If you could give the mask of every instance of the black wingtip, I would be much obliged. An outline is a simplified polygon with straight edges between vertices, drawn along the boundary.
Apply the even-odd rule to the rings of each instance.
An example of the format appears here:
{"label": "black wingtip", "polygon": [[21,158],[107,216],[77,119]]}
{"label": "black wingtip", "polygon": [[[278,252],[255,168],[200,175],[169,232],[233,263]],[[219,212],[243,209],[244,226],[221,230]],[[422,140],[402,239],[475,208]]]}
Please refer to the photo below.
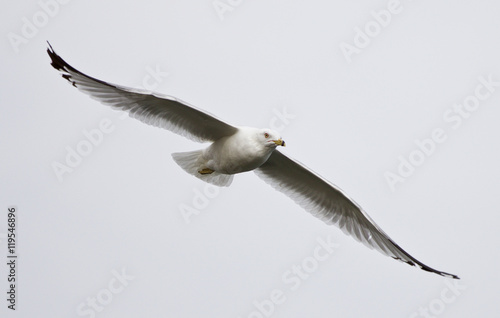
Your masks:
{"label": "black wingtip", "polygon": [[459,280],[461,278],[456,275],[452,274],[446,274],[451,276],[448,277],[452,277],[451,278]]}
{"label": "black wingtip", "polygon": [[57,55],[49,42],[47,40],[48,47],[47,52],[49,56],[51,59],[51,65],[56,69],[60,71],[65,71],[65,67],[69,66],[68,65],[59,55]]}
{"label": "black wingtip", "polygon": [[404,253],[407,257],[411,259],[411,261],[405,260],[402,259],[398,257],[392,256],[392,258],[396,260],[401,261],[411,266],[416,266],[425,271],[429,272],[434,273],[441,276],[456,279],[461,279],[456,275],[445,272],[439,271],[424,264],[414,258],[391,240],[389,240],[394,246],[398,247],[400,251]]}
{"label": "black wingtip", "polygon": [[64,74],[61,74],[63,78],[69,81],[72,85],[76,87],[76,83],[73,81],[71,75],[67,73],[71,70],[76,71],[73,67],[72,67],[58,55],[52,47],[50,43],[47,41],[48,46],[47,51],[48,54],[51,59],[51,66],[55,68],[57,70],[63,73]]}
{"label": "black wingtip", "polygon": [[456,279],[461,279],[456,275],[444,272],[438,271],[434,269],[427,266],[419,266],[422,270],[430,272],[435,273],[441,276]]}

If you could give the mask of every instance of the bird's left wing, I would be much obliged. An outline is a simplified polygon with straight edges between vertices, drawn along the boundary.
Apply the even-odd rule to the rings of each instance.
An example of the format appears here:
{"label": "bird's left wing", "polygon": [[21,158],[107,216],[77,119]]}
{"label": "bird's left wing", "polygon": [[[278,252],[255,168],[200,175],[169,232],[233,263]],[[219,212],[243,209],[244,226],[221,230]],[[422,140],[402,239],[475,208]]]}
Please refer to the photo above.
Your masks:
{"label": "bird's left wing", "polygon": [[120,110],[128,111],[129,115],[147,124],[166,129],[195,141],[200,142],[214,141],[223,137],[233,135],[238,129],[218,119],[212,115],[186,103],[172,97],[137,89],[133,89],[105,82],[86,75],[74,68],[57,55],[49,43],[48,53],[52,61],[51,65],[62,73],[62,76],[78,89],[104,104]]}
{"label": "bird's left wing", "polygon": [[293,160],[276,150],[275,150],[265,164],[254,170],[257,175],[276,189],[284,193],[306,210],[327,223],[336,225],[345,233],[353,237],[368,247],[376,249],[383,254],[404,262],[413,266],[417,265],[424,270],[444,276],[459,279],[456,275],[436,270],[418,261],[395,243],[366,213],[363,209],[334,185],[313,172],[303,165]]}

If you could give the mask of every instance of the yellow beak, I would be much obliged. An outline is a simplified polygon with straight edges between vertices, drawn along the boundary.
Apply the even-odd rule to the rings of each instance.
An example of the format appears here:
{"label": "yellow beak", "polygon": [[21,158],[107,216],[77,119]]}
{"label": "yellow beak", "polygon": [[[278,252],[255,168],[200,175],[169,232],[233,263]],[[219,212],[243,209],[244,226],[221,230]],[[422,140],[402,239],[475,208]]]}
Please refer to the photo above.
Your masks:
{"label": "yellow beak", "polygon": [[286,146],[285,142],[281,139],[277,139],[279,140],[273,140],[276,145],[285,147]]}

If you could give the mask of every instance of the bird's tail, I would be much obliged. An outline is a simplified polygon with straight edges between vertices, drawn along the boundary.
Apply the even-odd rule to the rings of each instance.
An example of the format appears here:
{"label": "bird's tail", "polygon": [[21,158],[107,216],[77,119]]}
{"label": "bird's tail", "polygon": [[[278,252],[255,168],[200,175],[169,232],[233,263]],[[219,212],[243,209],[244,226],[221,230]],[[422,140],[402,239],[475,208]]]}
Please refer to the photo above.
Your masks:
{"label": "bird's tail", "polygon": [[223,174],[216,171],[209,174],[201,174],[199,171],[207,167],[203,167],[203,160],[201,157],[203,150],[198,150],[194,151],[178,153],[173,153],[172,156],[175,162],[184,170],[188,173],[208,183],[216,185],[216,186],[225,187],[229,186],[232,182],[233,178],[233,175]]}

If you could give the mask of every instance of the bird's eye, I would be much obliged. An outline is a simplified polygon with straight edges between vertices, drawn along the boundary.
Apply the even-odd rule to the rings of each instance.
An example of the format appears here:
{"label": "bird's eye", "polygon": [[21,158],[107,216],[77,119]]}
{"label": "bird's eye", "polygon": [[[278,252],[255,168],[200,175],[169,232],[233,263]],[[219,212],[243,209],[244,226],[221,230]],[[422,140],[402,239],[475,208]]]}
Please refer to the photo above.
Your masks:
{"label": "bird's eye", "polygon": [[266,139],[269,138],[269,134],[268,133],[264,133],[264,136]]}

